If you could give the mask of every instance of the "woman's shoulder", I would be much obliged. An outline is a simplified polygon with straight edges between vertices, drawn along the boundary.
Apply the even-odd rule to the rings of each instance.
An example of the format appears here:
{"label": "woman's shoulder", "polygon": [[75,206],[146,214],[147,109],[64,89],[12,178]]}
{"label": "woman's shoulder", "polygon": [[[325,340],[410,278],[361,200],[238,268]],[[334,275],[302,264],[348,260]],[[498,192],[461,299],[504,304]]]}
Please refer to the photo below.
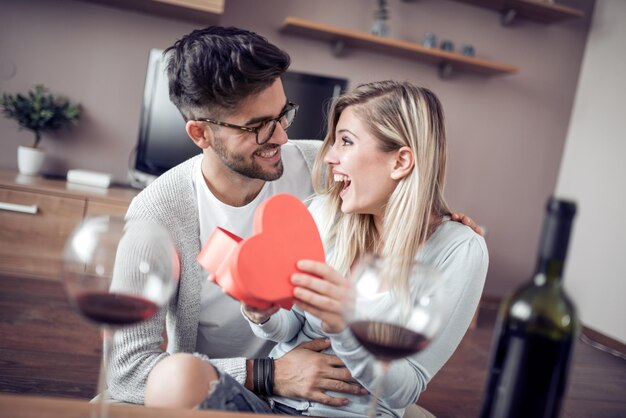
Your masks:
{"label": "woman's shoulder", "polygon": [[461,293],[472,289],[479,295],[482,290],[488,269],[489,261],[488,251],[484,238],[469,227],[455,221],[448,220],[442,223],[435,232],[426,242],[420,251],[419,257],[422,262],[436,267],[442,271],[449,281],[450,289]]}
{"label": "woman's shoulder", "polygon": [[460,241],[473,240],[484,242],[484,238],[470,227],[460,222],[451,220],[450,218],[446,217],[442,223],[437,228],[433,236],[434,237],[440,236],[442,238],[448,240]]}
{"label": "woman's shoulder", "polygon": [[424,248],[429,254],[449,255],[455,252],[462,252],[469,255],[472,254],[476,257],[480,257],[488,260],[488,251],[485,239],[471,228],[459,222],[449,220],[445,220],[425,243]]}

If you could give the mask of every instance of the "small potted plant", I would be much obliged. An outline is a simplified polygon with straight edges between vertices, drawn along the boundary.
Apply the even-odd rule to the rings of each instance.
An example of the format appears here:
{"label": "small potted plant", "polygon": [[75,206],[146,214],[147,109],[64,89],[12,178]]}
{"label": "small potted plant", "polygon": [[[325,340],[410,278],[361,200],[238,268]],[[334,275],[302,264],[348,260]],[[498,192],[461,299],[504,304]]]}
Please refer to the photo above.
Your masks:
{"label": "small potted plant", "polygon": [[14,95],[3,93],[1,100],[2,113],[8,118],[16,121],[21,129],[31,130],[35,136],[33,145],[29,147],[25,146],[18,146],[18,168],[21,174],[33,175],[38,174],[45,156],[44,152],[38,148],[43,132],[57,130],[76,122],[80,115],[80,105],[72,103],[68,98],[51,95],[43,85],[37,85],[24,95],[19,93]]}

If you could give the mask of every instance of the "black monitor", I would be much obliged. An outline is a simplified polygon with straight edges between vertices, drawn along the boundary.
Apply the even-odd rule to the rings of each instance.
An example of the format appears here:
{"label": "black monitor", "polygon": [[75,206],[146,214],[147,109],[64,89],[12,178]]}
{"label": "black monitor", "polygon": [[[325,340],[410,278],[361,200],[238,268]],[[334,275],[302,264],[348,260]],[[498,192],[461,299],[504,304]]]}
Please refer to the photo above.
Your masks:
{"label": "black monitor", "polygon": [[[144,187],[161,174],[189,158],[202,152],[186,134],[184,119],[169,98],[169,90],[166,72],[166,61],[163,56],[163,50],[152,49],[149,55],[142,106],[135,162],[129,174],[129,182],[136,187]],[[293,72],[288,72],[283,75],[285,93],[289,100],[299,104],[300,108],[295,123],[289,128],[288,136],[294,139],[322,139],[325,132],[326,114],[330,101],[344,91],[348,80],[337,78]]]}
{"label": "black monitor", "polygon": [[195,145],[186,133],[184,119],[176,107],[169,99],[169,89],[166,71],[166,61],[163,56],[163,51],[158,49],[150,49],[145,81],[135,162],[134,166],[129,175],[130,184],[137,187],[144,187],[158,176],[176,165],[201,152],[200,148]]}

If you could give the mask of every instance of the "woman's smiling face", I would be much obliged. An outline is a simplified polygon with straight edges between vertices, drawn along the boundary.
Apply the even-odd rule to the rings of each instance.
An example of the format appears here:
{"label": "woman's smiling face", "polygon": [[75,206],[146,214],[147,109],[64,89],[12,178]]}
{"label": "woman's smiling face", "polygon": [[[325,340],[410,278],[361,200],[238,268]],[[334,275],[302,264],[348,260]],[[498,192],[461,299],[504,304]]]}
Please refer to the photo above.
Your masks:
{"label": "woman's smiling face", "polygon": [[396,160],[396,152],[384,152],[379,147],[379,140],[370,132],[350,105],[340,114],[335,133],[335,142],[325,155],[324,160],[332,169],[332,173],[336,182],[343,182],[344,187],[340,195],[343,202],[341,208],[342,212],[349,213],[369,214],[382,217],[387,202],[397,183],[391,176]]}

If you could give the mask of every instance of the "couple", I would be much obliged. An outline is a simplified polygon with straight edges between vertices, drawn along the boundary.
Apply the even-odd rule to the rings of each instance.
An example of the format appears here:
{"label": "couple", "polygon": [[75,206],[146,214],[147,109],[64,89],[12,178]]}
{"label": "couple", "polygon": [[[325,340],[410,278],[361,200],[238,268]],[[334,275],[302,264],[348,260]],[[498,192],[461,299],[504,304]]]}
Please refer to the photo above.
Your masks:
{"label": "couple", "polygon": [[[352,351],[359,351],[339,315],[338,303],[345,275],[362,254],[373,251],[384,254],[403,254],[408,261],[415,257],[441,269],[450,283],[447,293],[452,309],[443,333],[430,347],[415,356],[395,363],[390,370],[393,384],[386,387],[380,402],[389,416],[401,416],[405,407],[415,402],[429,380],[454,352],[469,324],[480,297],[487,269],[487,252],[483,239],[466,226],[447,220],[450,212],[442,195],[446,160],[445,130],[440,102],[430,91],[409,84],[388,81],[365,84],[340,98],[330,111],[328,135],[320,148],[308,141],[288,142],[285,131],[294,120],[297,108],[285,96],[279,77],[289,66],[289,56],[254,33],[238,29],[214,27],[192,32],[173,45],[168,68],[171,98],[185,118],[188,135],[203,151],[202,156],[189,160],[159,178],[133,201],[127,216],[154,220],[167,226],[180,251],[181,272],[178,292],[168,307],[147,323],[119,332],[111,364],[109,390],[115,399],[138,403],[149,405],[203,407],[324,416],[364,415],[372,382],[371,360],[355,363]],[[253,212],[262,201],[275,193],[291,193],[305,200],[311,193],[310,162],[317,153],[312,175],[317,194],[310,206],[326,245],[328,264],[302,261],[298,268],[304,273],[293,276],[298,311],[260,312],[243,307],[245,320],[238,303],[228,298],[214,285],[206,281],[194,258],[216,225],[245,238],[251,234]],[[268,403],[244,388],[254,389],[254,376],[272,380],[262,387]],[[163,322],[167,322],[168,353],[161,351]],[[263,338],[282,340],[274,349],[275,361],[264,358],[274,344]],[[284,324],[295,324],[301,326],[286,336]]]}

